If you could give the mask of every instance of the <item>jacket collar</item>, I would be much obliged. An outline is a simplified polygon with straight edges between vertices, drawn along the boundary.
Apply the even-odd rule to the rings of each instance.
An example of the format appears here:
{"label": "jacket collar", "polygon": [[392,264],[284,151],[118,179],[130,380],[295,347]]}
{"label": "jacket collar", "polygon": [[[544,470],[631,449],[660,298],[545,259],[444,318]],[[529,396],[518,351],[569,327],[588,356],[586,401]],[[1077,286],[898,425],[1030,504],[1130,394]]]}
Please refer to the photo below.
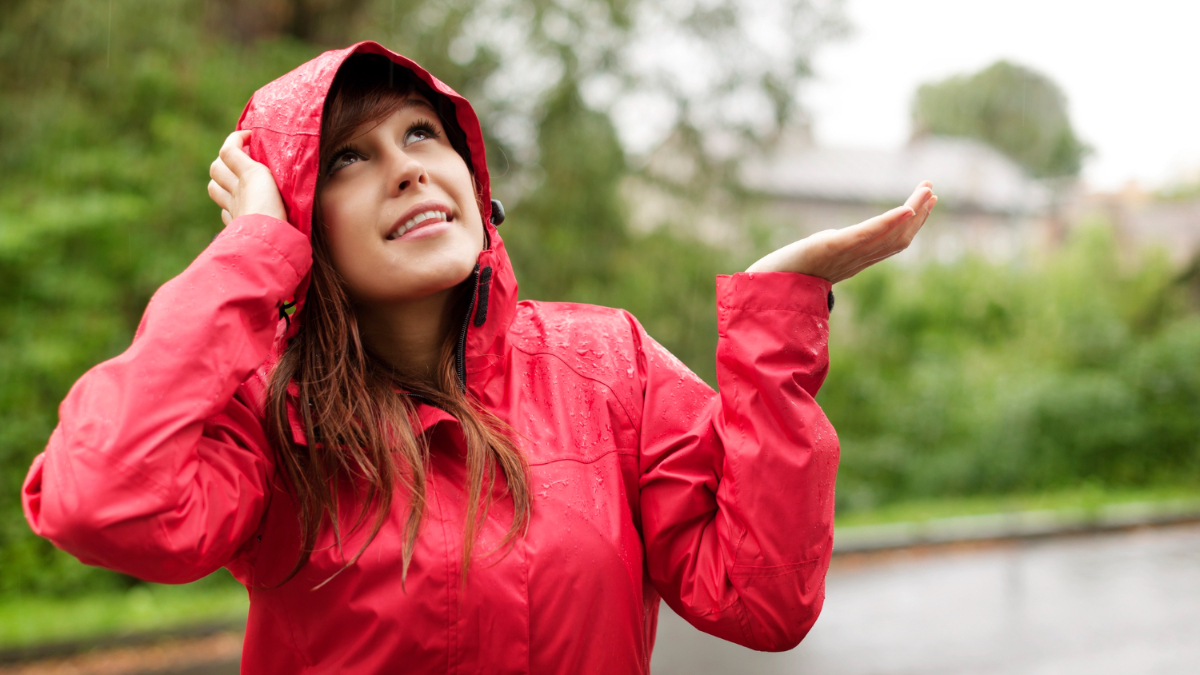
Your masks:
{"label": "jacket collar", "polygon": [[[489,246],[479,256],[476,270],[475,299],[465,323],[463,338],[463,367],[469,387],[477,396],[492,367],[503,359],[505,337],[516,310],[517,283],[501,237],[491,221],[492,207],[485,148],[478,118],[468,101],[414,62],[374,42],[364,41],[343,49],[327,51],[259,89],[248,102],[238,121],[237,129],[254,129],[249,150],[250,157],[268,166],[275,177],[291,223],[302,232],[310,235],[319,161],[319,136],[325,99],[340,67],[349,56],[358,53],[376,53],[409,70],[454,103],[458,123],[466,136]],[[307,275],[295,292],[296,308],[291,321],[281,326],[276,348],[278,354],[303,319],[303,301],[309,282]]]}

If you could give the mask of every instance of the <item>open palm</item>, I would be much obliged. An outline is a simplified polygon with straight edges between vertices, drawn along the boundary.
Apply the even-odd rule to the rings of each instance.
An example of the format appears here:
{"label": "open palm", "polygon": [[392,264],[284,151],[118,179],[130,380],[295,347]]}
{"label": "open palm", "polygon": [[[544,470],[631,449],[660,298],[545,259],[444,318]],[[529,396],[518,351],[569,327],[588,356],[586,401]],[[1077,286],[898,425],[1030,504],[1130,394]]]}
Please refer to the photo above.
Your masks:
{"label": "open palm", "polygon": [[822,231],[783,247],[763,257],[748,268],[747,272],[785,271],[802,273],[823,278],[835,283],[851,277],[867,267],[906,249],[926,220],[937,201],[928,180],[918,185],[904,205],[858,224],[839,229]]}

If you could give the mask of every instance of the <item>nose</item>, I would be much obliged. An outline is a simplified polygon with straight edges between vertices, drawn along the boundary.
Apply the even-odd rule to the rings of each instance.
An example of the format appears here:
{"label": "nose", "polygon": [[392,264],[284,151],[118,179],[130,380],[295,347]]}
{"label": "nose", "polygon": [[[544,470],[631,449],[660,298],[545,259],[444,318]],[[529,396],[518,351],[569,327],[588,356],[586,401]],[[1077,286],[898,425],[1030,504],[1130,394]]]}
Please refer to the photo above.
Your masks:
{"label": "nose", "polygon": [[423,164],[415,157],[406,152],[402,148],[398,147],[394,149],[393,166],[390,172],[390,183],[393,187],[393,191],[396,196],[408,190],[415,185],[428,183],[428,176]]}

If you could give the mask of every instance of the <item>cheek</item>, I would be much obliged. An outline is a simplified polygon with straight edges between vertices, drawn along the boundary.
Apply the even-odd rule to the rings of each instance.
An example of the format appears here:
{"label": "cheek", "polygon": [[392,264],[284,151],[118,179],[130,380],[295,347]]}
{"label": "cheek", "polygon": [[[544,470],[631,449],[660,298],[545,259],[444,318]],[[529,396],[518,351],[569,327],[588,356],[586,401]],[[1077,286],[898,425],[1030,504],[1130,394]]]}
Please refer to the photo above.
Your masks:
{"label": "cheek", "polygon": [[460,207],[462,214],[474,241],[478,242],[479,250],[482,251],[485,241],[484,226],[474,180],[465,163],[459,158],[457,163],[451,167],[456,194],[452,196]]}
{"label": "cheek", "polygon": [[343,235],[343,228],[339,227],[340,220],[335,209],[325,208],[322,214],[322,220],[324,240],[331,258],[337,266],[341,266],[342,254],[346,247]]}
{"label": "cheek", "polygon": [[353,276],[355,260],[361,255],[355,253],[362,247],[362,242],[357,242],[350,225],[355,221],[353,210],[347,202],[335,193],[323,194],[321,210],[326,246],[335,269],[344,276]]}

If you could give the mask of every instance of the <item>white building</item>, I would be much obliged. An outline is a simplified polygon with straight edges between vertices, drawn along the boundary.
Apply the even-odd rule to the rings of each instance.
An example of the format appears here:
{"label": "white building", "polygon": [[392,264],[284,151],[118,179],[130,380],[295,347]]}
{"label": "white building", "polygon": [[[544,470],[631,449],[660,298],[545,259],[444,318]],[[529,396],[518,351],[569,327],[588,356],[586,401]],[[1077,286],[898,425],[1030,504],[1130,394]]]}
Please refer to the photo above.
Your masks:
{"label": "white building", "polygon": [[[903,203],[921,180],[932,180],[940,204],[914,244],[902,257],[911,261],[952,260],[970,252],[1001,263],[1046,248],[1061,236],[1051,187],[1029,176],[1005,155],[980,142],[959,138],[927,137],[895,150],[848,149],[815,147],[802,136],[797,140],[781,142],[767,154],[745,160],[741,167],[741,180],[752,196],[748,204],[697,204],[695,199],[673,195],[641,179],[627,185],[634,228],[645,230],[665,225],[721,246],[739,247],[763,232],[774,247],[821,230],[844,227],[870,218]],[[661,149],[650,161],[647,174],[676,177],[691,169],[686,159]]]}
{"label": "white building", "polygon": [[761,215],[786,241],[818,231],[856,223],[902,204],[921,180],[931,180],[940,200],[932,217],[905,256],[912,260],[953,260],[969,252],[1000,263],[1045,247],[1056,238],[1052,190],[1030,176],[1013,161],[984,143],[964,138],[926,137],[896,150],[877,150],[782,146],[770,155],[745,162],[742,177],[745,185],[760,196]]}

